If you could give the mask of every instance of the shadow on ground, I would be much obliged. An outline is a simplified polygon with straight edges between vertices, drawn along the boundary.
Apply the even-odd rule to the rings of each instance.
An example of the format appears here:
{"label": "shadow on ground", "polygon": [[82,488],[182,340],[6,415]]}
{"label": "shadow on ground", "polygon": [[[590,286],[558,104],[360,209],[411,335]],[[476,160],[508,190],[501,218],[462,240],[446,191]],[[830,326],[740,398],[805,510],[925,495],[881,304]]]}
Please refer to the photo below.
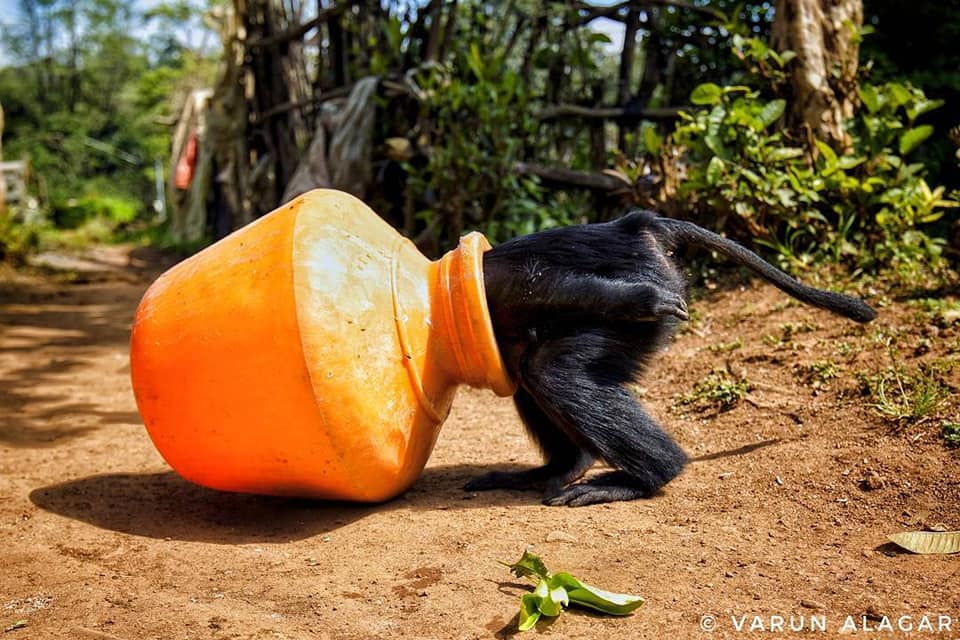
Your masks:
{"label": "shadow on ground", "polygon": [[141,474],[129,473],[96,475],[36,489],[30,493],[30,500],[41,509],[109,530],[152,538],[231,544],[285,542],[327,533],[373,513],[398,509],[414,510],[452,510],[508,504],[540,504],[537,492],[496,491],[477,494],[464,492],[462,486],[471,478],[491,469],[475,465],[455,465],[428,468],[413,488],[398,498],[386,503],[373,505],[229,493],[206,489],[185,480],[173,472]]}
{"label": "shadow on ground", "polygon": [[100,379],[129,375],[127,360],[103,356],[124,353],[128,342],[132,312],[143,286],[115,281],[88,285],[74,285],[56,290],[43,283],[29,283],[17,287],[7,282],[0,290],[0,416],[0,444],[21,448],[46,447],[79,437],[104,425],[117,424],[139,424],[139,417],[135,412],[105,410],[94,401],[77,401],[77,390],[83,388],[83,376],[96,362]]}
{"label": "shadow on ground", "polygon": [[[432,510],[457,510],[509,505],[538,505],[540,494],[534,491],[496,491],[469,493],[462,488],[469,480],[492,470],[515,471],[523,466],[499,465],[452,465],[428,467],[413,487],[400,497],[386,503],[373,505],[228,493],[207,489],[186,481],[174,472],[139,474],[132,473],[95,475],[37,489],[30,493],[30,500],[41,509],[109,530],[146,537],[227,544],[284,542],[325,534],[374,513],[399,509],[415,511]],[[748,455],[759,448],[779,443],[775,440],[702,457],[704,461],[720,457]],[[662,493],[647,500],[657,501]]]}

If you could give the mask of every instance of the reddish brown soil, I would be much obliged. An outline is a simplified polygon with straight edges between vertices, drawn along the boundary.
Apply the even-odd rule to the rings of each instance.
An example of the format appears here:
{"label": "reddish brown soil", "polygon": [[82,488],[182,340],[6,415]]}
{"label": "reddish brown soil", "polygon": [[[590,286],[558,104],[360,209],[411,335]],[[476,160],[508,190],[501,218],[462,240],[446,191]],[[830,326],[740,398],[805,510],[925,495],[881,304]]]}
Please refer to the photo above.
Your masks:
{"label": "reddish brown soil", "polygon": [[[694,303],[699,318],[661,358],[637,390],[692,456],[690,468],[655,499],[582,508],[544,508],[536,494],[501,492],[466,495],[460,487],[472,476],[491,469],[530,465],[538,460],[508,402],[484,392],[462,390],[421,481],[401,498],[377,507],[229,495],[198,488],[172,474],[142,429],[128,381],[127,341],[130,315],[147,281],[119,248],[99,252],[105,275],[85,271],[82,277],[8,275],[0,288],[0,632],[23,620],[5,638],[484,638],[514,635],[522,585],[498,561],[514,561],[526,548],[541,554],[551,569],[572,572],[595,585],[646,596],[647,604],[627,619],[570,611],[529,634],[576,638],[675,638],[766,636],[737,631],[733,618],[757,615],[769,631],[774,615],[809,627],[816,616],[827,624],[820,637],[838,636],[848,615],[861,625],[859,635],[893,637],[900,634],[862,632],[887,616],[951,616],[952,632],[918,632],[909,637],[960,637],[960,557],[903,554],[887,542],[887,534],[937,524],[960,530],[960,458],[939,437],[942,419],[958,420],[958,398],[948,397],[937,408],[933,418],[894,424],[881,418],[860,392],[855,373],[875,374],[894,364],[914,372],[919,362],[938,363],[954,393],[960,327],[921,315],[906,303],[889,303],[876,323],[864,328],[794,304],[766,285],[725,291]],[[726,366],[754,384],[746,400],[725,413],[697,412],[677,402],[713,369]],[[818,361],[831,361],[840,375],[818,387],[802,367]],[[716,630],[701,631],[702,616],[715,615]],[[715,346],[742,340],[742,347],[725,351]],[[786,322],[800,330],[783,342]]]}

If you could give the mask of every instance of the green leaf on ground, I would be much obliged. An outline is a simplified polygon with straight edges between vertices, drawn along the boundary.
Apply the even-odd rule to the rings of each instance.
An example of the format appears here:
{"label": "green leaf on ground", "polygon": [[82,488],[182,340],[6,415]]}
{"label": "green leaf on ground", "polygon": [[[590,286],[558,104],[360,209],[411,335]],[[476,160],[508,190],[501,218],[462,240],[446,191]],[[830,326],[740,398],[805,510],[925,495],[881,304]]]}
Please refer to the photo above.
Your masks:
{"label": "green leaf on ground", "polygon": [[27,620],[18,620],[13,623],[7,627],[3,629],[4,634],[5,633],[17,630],[23,628],[27,627]]}
{"label": "green leaf on ground", "polygon": [[511,565],[505,563],[517,577],[530,577],[537,576],[539,580],[533,592],[525,594],[521,597],[521,602],[518,627],[520,631],[526,631],[533,627],[542,616],[554,617],[559,615],[566,606],[577,605],[612,615],[628,615],[644,603],[643,598],[634,595],[609,592],[587,584],[567,572],[549,573],[540,557],[526,550],[519,562]]}
{"label": "green leaf on ground", "polygon": [[513,564],[504,564],[510,568],[512,573],[517,577],[522,577],[537,576],[543,579],[548,578],[549,574],[542,560],[535,554],[525,550],[523,555],[519,561]]}

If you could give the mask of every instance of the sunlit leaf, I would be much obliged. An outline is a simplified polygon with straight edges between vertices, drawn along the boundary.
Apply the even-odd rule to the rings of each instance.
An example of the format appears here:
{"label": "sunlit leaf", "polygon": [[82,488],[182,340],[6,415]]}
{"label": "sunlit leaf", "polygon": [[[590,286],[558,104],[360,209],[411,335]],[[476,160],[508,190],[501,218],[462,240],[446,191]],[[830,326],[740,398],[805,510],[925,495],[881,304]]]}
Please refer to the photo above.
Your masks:
{"label": "sunlit leaf", "polygon": [[824,163],[824,168],[823,175],[828,176],[835,172],[837,165],[837,156],[833,149],[826,143],[820,140],[816,140],[815,144],[820,153]]}
{"label": "sunlit leaf", "polygon": [[759,115],[761,121],[764,127],[766,127],[777,121],[783,113],[786,105],[786,101],[782,99],[776,99],[767,103],[762,109]]}
{"label": "sunlit leaf", "polygon": [[723,161],[718,157],[714,156],[710,161],[707,168],[706,175],[707,182],[712,185],[714,185],[718,183],[722,175],[724,167]]}
{"label": "sunlit leaf", "polygon": [[867,84],[865,84],[860,87],[859,92],[860,98],[863,103],[871,113],[876,113],[883,105],[883,100],[879,92],[875,86]]}
{"label": "sunlit leaf", "polygon": [[785,66],[791,61],[797,57],[797,53],[791,50],[788,50],[780,53],[780,57],[782,62],[782,66]]}
{"label": "sunlit leaf", "polygon": [[542,614],[551,617],[555,617],[560,614],[564,605],[569,603],[566,589],[562,587],[551,588],[547,580],[541,580],[533,594],[537,597],[537,605]]}
{"label": "sunlit leaf", "polygon": [[582,582],[571,574],[566,572],[559,572],[550,576],[549,584],[554,587],[559,587],[561,586],[568,590],[580,588],[583,586]]}
{"label": "sunlit leaf", "polygon": [[476,43],[471,43],[469,54],[467,57],[467,62],[477,79],[484,79],[484,63],[478,47]]}
{"label": "sunlit leaf", "polygon": [[721,98],[723,91],[721,87],[713,83],[704,83],[696,87],[691,94],[690,99],[693,104],[702,105],[712,105],[717,103]]}
{"label": "sunlit leaf", "polygon": [[792,147],[780,147],[770,152],[768,159],[775,162],[802,157],[804,153],[803,149]]}
{"label": "sunlit leaf", "polygon": [[763,186],[763,180],[753,171],[744,167],[740,167],[739,171],[740,175],[756,186]]}
{"label": "sunlit leaf", "polygon": [[[643,604],[643,599],[638,596],[608,592],[584,583],[567,572],[559,572],[553,575],[541,576],[534,592],[522,595],[518,627],[520,631],[526,631],[533,627],[541,616],[558,616],[567,605],[578,605],[613,615],[627,615]],[[520,567],[520,572],[524,575],[539,575],[533,567],[545,569],[543,563],[536,555],[526,551],[520,561],[509,567]]]}
{"label": "sunlit leaf", "polygon": [[936,109],[940,107],[944,104],[944,100],[940,99],[929,100],[927,99],[922,99],[917,101],[914,105],[908,106],[906,110],[907,114],[911,121],[923,114]]}
{"label": "sunlit leaf", "polygon": [[900,84],[891,82],[886,84],[885,87],[887,95],[892,99],[893,106],[896,107],[906,104],[911,100],[911,93],[906,87]]}
{"label": "sunlit leaf", "polygon": [[571,603],[580,605],[613,615],[626,615],[632,612],[644,604],[644,599],[636,595],[614,593],[596,588],[582,582],[580,587],[568,591],[569,598]]}
{"label": "sunlit leaf", "polygon": [[537,605],[539,599],[534,593],[527,593],[522,596],[520,609],[518,629],[521,631],[526,631],[533,627],[542,615]]}
{"label": "sunlit leaf", "polygon": [[707,133],[704,137],[704,143],[714,154],[726,156],[726,152],[721,138],[718,134],[712,133]]}
{"label": "sunlit leaf", "polygon": [[939,532],[921,531],[910,531],[890,535],[889,539],[900,547],[917,554],[950,554],[960,552],[960,531]]}
{"label": "sunlit leaf", "polygon": [[840,169],[847,170],[852,169],[866,161],[866,158],[853,156],[843,156],[838,159],[837,165]]}
{"label": "sunlit leaf", "polygon": [[654,128],[653,126],[643,128],[643,141],[645,149],[650,154],[655,155],[659,153],[662,146],[662,140]]}
{"label": "sunlit leaf", "polygon": [[13,631],[24,628],[28,625],[27,620],[17,620],[10,625],[4,628],[3,631],[5,633]]}
{"label": "sunlit leaf", "polygon": [[547,579],[549,576],[549,572],[538,555],[534,554],[527,550],[525,550],[520,560],[512,565],[507,565],[515,576],[520,577],[536,576],[542,579]]}
{"label": "sunlit leaf", "polygon": [[901,155],[905,155],[909,153],[930,136],[933,132],[933,127],[930,125],[922,125],[908,130],[901,135],[899,143],[899,150]]}

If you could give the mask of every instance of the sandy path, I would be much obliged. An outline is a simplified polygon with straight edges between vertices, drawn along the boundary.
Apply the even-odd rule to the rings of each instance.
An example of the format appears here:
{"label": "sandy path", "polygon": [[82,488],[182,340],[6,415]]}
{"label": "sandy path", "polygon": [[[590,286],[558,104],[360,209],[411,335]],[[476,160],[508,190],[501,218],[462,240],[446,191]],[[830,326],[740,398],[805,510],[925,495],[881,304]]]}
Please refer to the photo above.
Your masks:
{"label": "sandy path", "polygon": [[[889,307],[876,327],[865,330],[783,302],[781,295],[764,287],[722,294],[695,305],[705,319],[679,339],[644,382],[646,401],[696,459],[685,474],[652,500],[575,509],[542,507],[533,494],[502,492],[468,495],[459,488],[469,477],[494,467],[533,464],[537,459],[508,403],[483,392],[462,390],[422,480],[402,498],[381,506],[359,506],[222,494],[192,486],[168,470],[143,431],[129,387],[127,355],[128,322],[146,282],[114,273],[79,284],[33,277],[5,283],[0,295],[0,627],[27,622],[3,638],[482,638],[514,634],[521,586],[496,561],[513,561],[530,546],[555,570],[565,569],[599,586],[645,595],[647,604],[630,618],[614,619],[573,611],[531,633],[577,638],[745,637],[735,623],[777,625],[775,615],[809,627],[823,620],[832,638],[852,615],[860,627],[909,614],[916,626],[924,614],[950,616],[952,631],[921,636],[960,638],[960,557],[919,557],[895,552],[884,538],[911,520],[960,528],[960,466],[957,455],[941,445],[934,421],[893,434],[855,392],[854,370],[875,370],[887,354],[876,345],[876,330],[897,330],[904,345],[923,336],[906,309]],[[677,396],[726,360],[758,383],[748,401],[721,415],[683,413],[673,407]],[[794,367],[825,358],[841,361],[844,375],[819,392],[805,385]],[[780,332],[786,322],[814,324],[787,349],[774,349],[763,337]],[[740,338],[744,346],[728,354],[705,348]],[[957,343],[957,325],[941,333],[937,345]],[[926,358],[956,359],[956,353],[938,345]],[[716,615],[713,633],[700,631],[701,617]],[[837,356],[840,342],[854,346],[854,356]],[[957,417],[955,397],[940,412]]]}

